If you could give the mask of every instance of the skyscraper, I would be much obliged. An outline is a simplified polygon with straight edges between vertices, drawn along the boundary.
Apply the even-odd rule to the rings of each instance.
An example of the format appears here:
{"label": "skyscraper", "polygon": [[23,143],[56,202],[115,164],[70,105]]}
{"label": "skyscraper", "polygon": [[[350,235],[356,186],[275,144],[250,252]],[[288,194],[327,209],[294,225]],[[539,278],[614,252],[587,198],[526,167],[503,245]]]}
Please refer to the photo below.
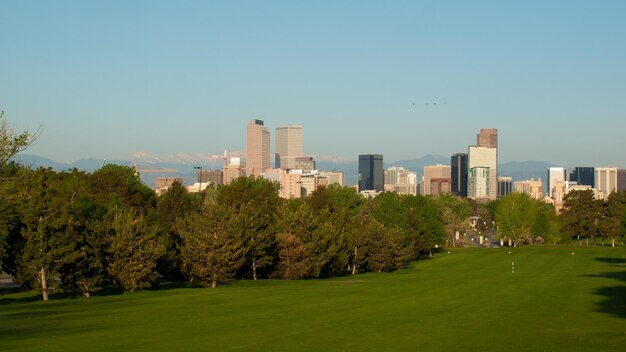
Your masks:
{"label": "skyscraper", "polygon": [[617,191],[618,169],[611,167],[596,167],[595,172],[596,198],[601,199],[607,199],[609,195],[613,192]]}
{"label": "skyscraper", "polygon": [[248,121],[247,128],[246,164],[247,176],[253,175],[258,176],[270,168],[270,133],[268,128],[264,126],[264,122],[262,120],[255,119]]}
{"label": "skyscraper", "polygon": [[[497,159],[497,129],[481,129],[477,137],[477,145],[468,147],[468,168],[470,171],[474,168],[489,168],[488,173],[482,172],[468,172],[468,197],[473,198],[485,198],[494,201],[497,197]],[[486,190],[475,188],[482,186],[482,182],[472,182],[471,177],[480,175],[482,177],[488,177]],[[471,188],[470,185],[474,185],[474,189]]]}
{"label": "skyscraper", "polygon": [[553,189],[557,182],[562,182],[566,181],[567,174],[565,168],[561,167],[550,167],[547,171],[547,192],[546,192],[549,197],[553,197]]}
{"label": "skyscraper", "polygon": [[[451,167],[446,165],[440,165],[426,166],[424,168],[424,172],[421,190],[422,195],[438,195],[442,193],[450,192],[450,185]],[[435,186],[436,189],[431,188]]]}
{"label": "skyscraper", "polygon": [[467,197],[467,188],[468,166],[467,157],[468,159],[468,153],[458,153],[451,156],[451,192],[456,195],[462,197]]}
{"label": "skyscraper", "polygon": [[498,177],[498,193],[496,197],[501,198],[507,195],[512,192],[513,186],[512,177]]}
{"label": "skyscraper", "polygon": [[359,155],[359,191],[372,190],[379,192],[384,192],[384,178],[383,159],[383,155],[379,154],[367,154],[365,155]]}
{"label": "skyscraper", "polygon": [[302,126],[282,126],[276,128],[275,141],[275,167],[287,170],[296,168],[296,158],[303,156],[303,147]]}
{"label": "skyscraper", "polygon": [[571,174],[570,172],[570,177],[569,181],[575,181],[579,185],[587,185],[594,189],[595,185],[594,179],[595,175],[594,167],[575,167]]}

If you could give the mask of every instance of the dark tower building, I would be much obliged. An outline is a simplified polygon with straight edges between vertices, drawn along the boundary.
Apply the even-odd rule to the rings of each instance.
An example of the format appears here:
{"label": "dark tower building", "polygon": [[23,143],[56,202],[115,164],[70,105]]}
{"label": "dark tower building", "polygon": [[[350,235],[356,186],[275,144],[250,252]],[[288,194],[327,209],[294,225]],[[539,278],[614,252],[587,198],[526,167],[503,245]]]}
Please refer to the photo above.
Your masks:
{"label": "dark tower building", "polygon": [[451,192],[456,195],[462,197],[467,197],[468,171],[468,153],[458,153],[451,156]]}
{"label": "dark tower building", "polygon": [[577,167],[570,173],[570,177],[569,181],[576,181],[580,185],[586,185],[595,188],[595,171],[594,167]]}
{"label": "dark tower building", "polygon": [[379,154],[367,154],[365,155],[359,155],[359,191],[372,190],[379,192],[383,192],[384,188],[384,178],[383,159],[383,155]]}

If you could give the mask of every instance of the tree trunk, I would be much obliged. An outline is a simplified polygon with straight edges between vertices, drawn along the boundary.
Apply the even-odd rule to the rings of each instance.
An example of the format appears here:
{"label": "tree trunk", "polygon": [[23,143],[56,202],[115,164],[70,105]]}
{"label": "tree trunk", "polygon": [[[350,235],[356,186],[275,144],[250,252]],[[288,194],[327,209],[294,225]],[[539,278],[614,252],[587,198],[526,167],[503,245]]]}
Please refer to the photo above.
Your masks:
{"label": "tree trunk", "polygon": [[257,259],[253,257],[252,261],[252,265],[253,279],[254,280],[256,281],[257,279],[256,260]]}
{"label": "tree trunk", "polygon": [[432,249],[429,249],[429,257],[432,257]]}
{"label": "tree trunk", "polygon": [[612,237],[611,239],[612,247],[615,247],[615,239]]}
{"label": "tree trunk", "polygon": [[42,264],[42,266],[40,268],[40,276],[42,292],[42,297],[44,302],[47,301],[48,301],[48,292],[46,278],[45,269]]}
{"label": "tree trunk", "polygon": [[590,245],[589,244],[589,239],[590,238],[586,237],[586,246]]}
{"label": "tree trunk", "polygon": [[211,288],[216,288],[217,286],[217,280],[213,279],[211,282]]}
{"label": "tree trunk", "polygon": [[356,273],[356,266],[357,250],[358,246],[355,246],[354,249],[354,262],[352,266],[352,275],[355,275]]}

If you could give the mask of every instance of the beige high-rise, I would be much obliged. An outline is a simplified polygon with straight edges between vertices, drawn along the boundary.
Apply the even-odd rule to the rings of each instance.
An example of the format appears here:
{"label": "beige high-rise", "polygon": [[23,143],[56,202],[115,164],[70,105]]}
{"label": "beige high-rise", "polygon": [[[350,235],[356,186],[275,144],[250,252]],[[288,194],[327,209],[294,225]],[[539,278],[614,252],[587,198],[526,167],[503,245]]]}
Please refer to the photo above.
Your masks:
{"label": "beige high-rise", "polygon": [[[444,180],[447,180],[448,190],[449,192],[449,188],[451,176],[451,168],[450,166],[438,164],[439,165],[427,166],[424,167],[424,173],[422,185],[421,189],[422,191],[422,195],[439,195],[442,191],[441,186],[442,186]],[[433,180],[437,181],[434,184],[438,190],[432,190]],[[444,188],[443,192],[445,192]]]}
{"label": "beige high-rise", "polygon": [[[477,168],[489,168],[488,177],[486,198],[476,189],[468,189],[468,197],[473,199],[484,198],[495,200],[497,197],[497,180],[498,176],[497,169],[498,160],[497,147],[497,129],[481,129],[477,137],[477,145],[468,147],[468,169]],[[468,179],[468,185],[479,185],[479,182],[472,182]],[[468,177],[472,176],[470,172]]]}
{"label": "beige high-rise", "polygon": [[289,126],[276,127],[275,142],[275,167],[287,170],[296,168],[296,158],[303,156],[303,147],[302,126],[289,125]]}
{"label": "beige high-rise", "polygon": [[259,176],[264,172],[270,168],[270,133],[268,128],[264,126],[263,120],[253,119],[248,122],[247,127],[246,165],[246,173],[249,177],[250,175]]}

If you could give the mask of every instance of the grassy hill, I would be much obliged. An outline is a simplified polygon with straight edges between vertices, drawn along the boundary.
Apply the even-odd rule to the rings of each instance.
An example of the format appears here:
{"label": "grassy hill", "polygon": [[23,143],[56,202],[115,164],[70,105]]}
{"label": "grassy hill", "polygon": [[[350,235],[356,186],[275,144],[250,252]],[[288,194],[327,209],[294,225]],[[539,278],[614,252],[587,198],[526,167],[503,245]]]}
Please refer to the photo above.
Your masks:
{"label": "grassy hill", "polygon": [[436,255],[433,259],[416,262],[410,268],[389,274],[369,274],[323,280],[289,281],[239,281],[216,289],[182,288],[96,296],[89,299],[61,298],[43,304],[36,294],[1,292],[0,297],[0,346],[3,351],[290,351],[622,351],[626,345],[626,252],[624,248],[578,247],[528,248],[506,249],[456,249]]}

